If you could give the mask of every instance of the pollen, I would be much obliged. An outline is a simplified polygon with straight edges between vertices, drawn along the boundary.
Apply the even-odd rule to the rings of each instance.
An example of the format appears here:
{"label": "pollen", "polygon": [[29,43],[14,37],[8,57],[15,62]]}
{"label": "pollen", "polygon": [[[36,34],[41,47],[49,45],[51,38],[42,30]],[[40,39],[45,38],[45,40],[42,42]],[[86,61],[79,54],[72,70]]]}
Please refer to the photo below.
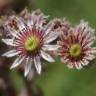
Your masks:
{"label": "pollen", "polygon": [[37,49],[39,45],[39,40],[36,36],[32,36],[32,37],[27,38],[27,40],[26,40],[24,45],[26,50],[29,51],[33,51]]}
{"label": "pollen", "polygon": [[72,57],[79,57],[81,53],[81,48],[80,44],[75,44],[71,45],[71,47],[69,48],[69,52]]}

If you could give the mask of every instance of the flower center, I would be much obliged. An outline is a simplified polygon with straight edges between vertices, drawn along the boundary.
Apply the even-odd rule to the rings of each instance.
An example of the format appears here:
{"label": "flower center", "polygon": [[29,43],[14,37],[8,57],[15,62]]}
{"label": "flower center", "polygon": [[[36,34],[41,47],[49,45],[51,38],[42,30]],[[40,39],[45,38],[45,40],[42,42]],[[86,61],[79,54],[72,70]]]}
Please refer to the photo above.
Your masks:
{"label": "flower center", "polygon": [[26,40],[24,45],[26,50],[29,51],[33,51],[37,49],[39,45],[39,39],[35,36],[31,36],[33,37],[30,37]]}
{"label": "flower center", "polygon": [[70,55],[74,57],[79,57],[81,53],[81,48],[80,44],[76,44],[72,45],[69,49]]}

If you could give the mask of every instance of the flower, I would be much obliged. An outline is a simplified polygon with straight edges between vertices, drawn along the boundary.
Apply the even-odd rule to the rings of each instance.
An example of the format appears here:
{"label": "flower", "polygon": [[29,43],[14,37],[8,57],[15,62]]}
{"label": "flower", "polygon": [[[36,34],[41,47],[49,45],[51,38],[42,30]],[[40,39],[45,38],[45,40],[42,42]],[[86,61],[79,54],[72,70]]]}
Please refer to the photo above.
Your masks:
{"label": "flower", "polygon": [[25,23],[23,18],[16,16],[12,15],[14,16],[9,16],[3,25],[4,29],[6,33],[6,37],[12,37],[13,33],[14,35],[18,33],[20,33],[18,32],[25,28],[25,24],[23,23]]}
{"label": "flower", "polygon": [[94,59],[96,54],[96,47],[92,47],[93,44],[95,39],[94,33],[94,29],[91,28],[88,24],[88,23],[82,20],[79,25],[78,25],[75,27],[70,29],[70,32],[66,35],[63,33],[61,34],[60,39],[58,42],[58,43],[60,46],[59,50],[58,51],[58,52],[61,57],[61,61],[64,63],[66,63],[69,68],[73,68],[74,67],[78,69],[80,69],[84,66],[88,65],[90,61]]}
{"label": "flower", "polygon": [[40,9],[38,9],[36,10],[31,12],[32,16],[36,18],[39,18],[37,17],[42,18],[40,20],[42,21],[42,25],[46,25],[47,24],[49,20],[48,19],[49,16],[45,16],[44,13],[42,13]]}
{"label": "flower", "polygon": [[[15,33],[13,32],[17,33],[21,30],[25,28],[26,22],[30,23],[32,25],[31,23],[33,22],[30,20],[34,20],[34,23],[38,24],[42,24],[38,26],[42,26],[46,24],[47,24],[48,20],[48,16],[45,16],[39,9],[34,11],[31,13],[29,13],[27,9],[24,9],[22,13],[21,12],[20,16],[13,16],[15,15],[11,16],[10,15],[7,19],[9,20],[6,20],[4,24],[4,28],[6,31],[6,36],[10,36],[8,37],[13,36],[11,35]],[[30,25],[29,26],[30,28]]]}
{"label": "flower", "polygon": [[49,23],[43,26],[43,22],[44,20],[41,15],[35,17],[30,15],[27,19],[26,22],[23,18],[19,17],[15,17],[14,15],[14,17],[17,22],[18,29],[17,31],[14,27],[8,26],[6,27],[9,28],[9,31],[12,36],[11,37],[11,38],[2,39],[3,42],[12,47],[12,50],[9,51],[3,54],[3,56],[10,57],[16,56],[17,58],[13,63],[11,67],[11,69],[16,67],[20,65],[22,62],[26,62],[25,67],[25,71],[24,75],[27,76],[31,74],[32,73],[31,71],[33,67],[33,65],[34,65],[39,75],[41,72],[41,66],[42,68],[41,62],[43,59],[49,62],[53,62],[55,61],[51,55],[50,54],[51,51],[55,51],[57,50],[59,46],[54,44],[54,45],[50,43],[53,42],[58,36],[56,32],[52,32],[52,30],[51,30],[54,25],[54,23],[50,21]]}
{"label": "flower", "polygon": [[67,34],[67,33],[70,29],[72,26],[70,22],[66,20],[66,18],[61,19],[57,18],[56,18],[53,20],[54,24],[53,31],[54,29],[54,31],[59,33],[59,36],[62,32],[66,34]]}

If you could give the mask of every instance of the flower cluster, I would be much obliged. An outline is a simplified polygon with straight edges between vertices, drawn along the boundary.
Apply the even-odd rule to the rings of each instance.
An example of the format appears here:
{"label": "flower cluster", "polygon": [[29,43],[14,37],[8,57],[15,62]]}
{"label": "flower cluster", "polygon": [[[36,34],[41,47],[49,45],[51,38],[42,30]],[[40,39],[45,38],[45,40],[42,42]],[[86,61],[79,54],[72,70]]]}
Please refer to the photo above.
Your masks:
{"label": "flower cluster", "polygon": [[16,58],[11,67],[11,69],[16,67],[23,63],[24,61],[25,65],[24,74],[26,76],[33,74],[32,73],[33,66],[36,69],[38,74],[42,73],[41,72],[42,67],[42,63],[45,61],[47,61],[51,63],[55,61],[52,54],[53,52],[57,53],[55,55],[60,57],[62,62],[71,68],[76,67],[74,68],[80,69],[84,66],[89,64],[89,62],[95,58],[96,51],[96,47],[93,47],[93,44],[95,40],[94,31],[88,24],[87,22],[83,21],[81,21],[79,25],[75,26],[75,27],[70,24],[66,19],[60,19],[48,20],[48,16],[46,16],[39,10],[35,10],[37,11],[32,12],[32,14],[27,12],[26,13],[24,17],[20,16],[10,16],[6,22],[5,21],[4,27],[6,31],[6,38],[3,38],[2,41],[9,46],[10,46],[11,50],[3,54],[2,56],[11,57],[15,56]]}

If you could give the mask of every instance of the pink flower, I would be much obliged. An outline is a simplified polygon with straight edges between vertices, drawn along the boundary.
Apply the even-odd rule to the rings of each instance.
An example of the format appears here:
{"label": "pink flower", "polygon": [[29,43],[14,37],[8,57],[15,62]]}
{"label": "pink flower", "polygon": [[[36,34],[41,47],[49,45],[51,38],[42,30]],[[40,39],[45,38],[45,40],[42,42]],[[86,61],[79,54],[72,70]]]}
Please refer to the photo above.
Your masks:
{"label": "pink flower", "polygon": [[95,39],[94,32],[94,30],[89,26],[87,22],[81,21],[80,24],[75,27],[70,29],[69,33],[66,36],[63,32],[60,37],[60,41],[57,43],[61,46],[60,47],[58,51],[60,56],[61,56],[61,60],[64,64],[65,62],[69,68],[73,68],[74,67],[78,69],[80,69],[84,66],[88,65],[90,61],[94,59],[95,57],[96,51],[96,47],[92,47],[93,44]]}
{"label": "pink flower", "polygon": [[32,16],[30,15],[25,22],[25,20],[22,19],[24,18],[18,17],[14,17],[17,23],[18,29],[17,31],[15,28],[8,25],[7,27],[11,35],[11,38],[2,39],[3,42],[12,47],[12,50],[9,51],[3,54],[3,56],[10,57],[16,56],[17,58],[13,63],[11,67],[11,69],[16,67],[20,65],[22,62],[26,62],[25,67],[25,73],[24,75],[26,76],[31,74],[32,73],[31,71],[34,65],[39,75],[41,73],[42,61],[41,63],[42,59],[43,59],[49,62],[53,62],[55,61],[51,55],[50,54],[51,51],[55,51],[57,50],[59,46],[57,45],[52,45],[51,42],[53,42],[58,36],[56,32],[52,32],[52,28],[54,25],[54,23],[50,22],[47,24],[43,26],[43,24],[44,18],[43,20],[42,15],[37,15],[39,16],[32,15]]}
{"label": "pink flower", "polygon": [[59,33],[59,36],[63,31],[66,35],[67,33],[70,29],[72,27],[71,23],[64,18],[64,19],[55,18],[53,21],[54,23],[53,31],[54,29],[54,31]]}

